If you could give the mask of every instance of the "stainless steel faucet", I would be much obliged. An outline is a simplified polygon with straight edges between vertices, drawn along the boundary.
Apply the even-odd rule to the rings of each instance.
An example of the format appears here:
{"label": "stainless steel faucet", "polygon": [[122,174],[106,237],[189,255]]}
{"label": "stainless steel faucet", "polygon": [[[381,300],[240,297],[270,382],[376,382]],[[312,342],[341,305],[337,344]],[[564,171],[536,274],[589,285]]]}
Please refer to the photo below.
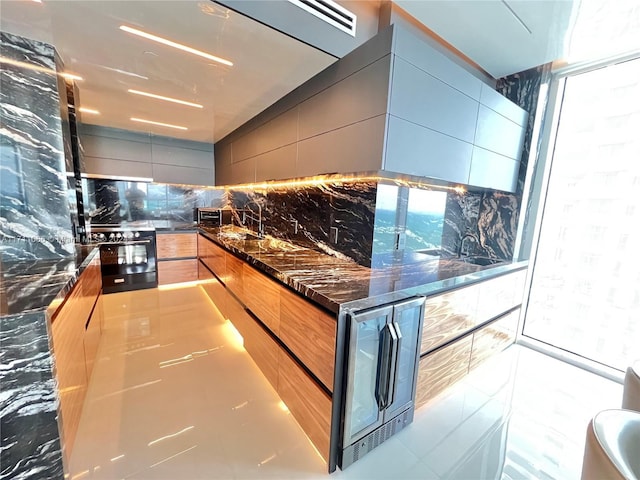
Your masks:
{"label": "stainless steel faucet", "polygon": [[466,250],[464,250],[464,248],[465,240],[470,239],[477,243],[478,241],[475,235],[471,233],[468,232],[462,236],[460,242],[458,246],[457,255],[458,258],[462,256],[464,251],[464,255],[469,255],[469,254],[468,245]]}
{"label": "stainless steel faucet", "polygon": [[[251,220],[251,228],[257,223],[257,227],[256,232],[259,237],[264,237],[264,227],[262,221],[262,208],[260,204],[254,200],[246,203],[243,207],[243,213],[242,222],[246,227],[247,220]],[[252,203],[258,207],[258,211],[257,213],[249,207]]]}

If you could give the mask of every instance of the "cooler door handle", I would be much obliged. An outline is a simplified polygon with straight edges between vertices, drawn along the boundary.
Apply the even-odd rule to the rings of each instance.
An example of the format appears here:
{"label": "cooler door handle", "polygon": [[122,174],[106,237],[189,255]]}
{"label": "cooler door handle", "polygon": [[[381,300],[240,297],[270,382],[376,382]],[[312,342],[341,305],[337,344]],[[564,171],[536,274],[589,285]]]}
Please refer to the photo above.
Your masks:
{"label": "cooler door handle", "polygon": [[385,405],[386,408],[393,403],[396,391],[396,379],[399,367],[399,354],[401,345],[402,337],[399,325],[395,320],[391,323],[387,324],[389,328],[391,340],[390,363],[390,367],[388,379],[387,395]]}
{"label": "cooler door handle", "polygon": [[379,412],[383,410],[389,405],[389,400],[392,396],[390,389],[395,377],[395,363],[397,359],[397,335],[391,324],[387,323],[382,329],[380,334],[381,340],[380,344],[379,365],[376,386],[376,399],[378,403]]}

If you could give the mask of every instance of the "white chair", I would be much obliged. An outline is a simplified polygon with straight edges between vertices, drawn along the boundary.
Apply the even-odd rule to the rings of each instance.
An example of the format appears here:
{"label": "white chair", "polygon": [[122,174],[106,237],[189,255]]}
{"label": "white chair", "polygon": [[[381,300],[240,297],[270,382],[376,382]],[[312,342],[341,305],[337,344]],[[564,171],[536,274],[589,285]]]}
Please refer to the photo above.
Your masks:
{"label": "white chair", "polygon": [[623,409],[634,410],[640,412],[640,359],[627,368],[624,384],[622,407]]}
{"label": "white chair", "polygon": [[640,413],[627,410],[604,410],[595,415],[589,424],[587,432],[581,480],[640,480]]}

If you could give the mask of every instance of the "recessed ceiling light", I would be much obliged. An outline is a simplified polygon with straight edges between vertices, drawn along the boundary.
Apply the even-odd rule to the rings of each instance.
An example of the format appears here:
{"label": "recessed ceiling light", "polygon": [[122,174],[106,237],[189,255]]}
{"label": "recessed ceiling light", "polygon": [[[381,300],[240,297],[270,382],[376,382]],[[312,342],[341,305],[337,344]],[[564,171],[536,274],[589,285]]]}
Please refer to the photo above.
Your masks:
{"label": "recessed ceiling light", "polygon": [[132,89],[128,89],[128,92],[134,94],[148,97],[152,98],[166,101],[202,109],[203,105],[198,104],[186,101],[164,96],[159,95],[142,91]]}
{"label": "recessed ceiling light", "polygon": [[62,77],[72,80],[81,81],[85,80],[80,76],[75,74],[64,72],[63,72],[59,75],[64,76]]}
{"label": "recessed ceiling light", "polygon": [[123,70],[106,66],[102,65],[97,65],[100,67],[104,69],[108,70],[125,75],[134,77],[146,80],[148,80],[148,77],[146,76]]}
{"label": "recessed ceiling light", "polygon": [[175,125],[159,122],[133,117],[131,117],[130,120],[136,122],[144,123],[153,125],[182,130],[188,130],[188,128],[187,127]]}
{"label": "recessed ceiling light", "polygon": [[181,44],[134,28],[122,25],[119,28],[124,31],[174,48],[196,55],[203,57],[228,66],[233,66],[233,62],[190,47]]}
{"label": "recessed ceiling light", "polygon": [[100,113],[98,110],[84,107],[80,107],[79,110],[81,112],[89,114],[99,115]]}

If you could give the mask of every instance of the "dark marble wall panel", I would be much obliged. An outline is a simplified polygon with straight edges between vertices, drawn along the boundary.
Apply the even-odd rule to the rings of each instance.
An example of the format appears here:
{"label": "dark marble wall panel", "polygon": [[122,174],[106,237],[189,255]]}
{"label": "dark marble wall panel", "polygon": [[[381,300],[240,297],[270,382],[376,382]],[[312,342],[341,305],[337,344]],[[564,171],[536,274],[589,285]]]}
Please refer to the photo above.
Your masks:
{"label": "dark marble wall panel", "polygon": [[1,467],[0,478],[45,479],[64,479],[61,449],[58,432],[56,387],[52,372],[52,362],[46,324],[45,312],[41,312],[0,317],[0,366],[0,381],[3,393],[0,406],[1,440],[0,461]]}
{"label": "dark marble wall panel", "polygon": [[442,248],[450,254],[455,254],[460,251],[462,239],[467,236],[464,246],[464,251],[470,255],[477,255],[499,260],[512,260],[518,224],[519,200],[518,195],[495,191],[467,192],[463,194],[448,193],[443,233]]}
{"label": "dark marble wall panel", "polygon": [[[496,90],[522,108],[529,112],[527,127],[525,133],[516,193],[522,196],[530,153],[532,149],[532,141],[534,137],[534,124],[538,115],[544,116],[548,97],[542,98],[543,110],[537,113],[537,109],[541,92],[546,96],[547,90],[541,90],[541,86],[549,83],[551,75],[551,64],[549,63],[499,79],[497,83]],[[537,145],[533,145],[534,151],[538,151]]]}
{"label": "dark marble wall panel", "polygon": [[72,255],[74,250],[68,194],[58,88],[53,46],[5,33],[0,31],[0,55],[15,63],[3,63],[0,75],[0,114],[2,127],[0,131],[0,166],[2,173],[0,177],[0,250],[2,261],[56,258]]}
{"label": "dark marble wall panel", "polygon": [[[378,267],[394,261],[396,253],[406,257],[406,252],[441,249],[445,256],[457,255],[462,237],[471,233],[472,239],[468,241],[464,252],[497,260],[510,260],[513,255],[513,245],[517,231],[518,203],[516,196],[492,190],[458,193],[447,189],[408,187],[372,181],[355,181],[254,190],[229,188],[229,204],[233,210],[234,223],[258,232],[261,224],[263,233],[342,258],[349,258],[365,267]],[[421,195],[419,191],[431,191],[434,195]],[[402,238],[396,251],[397,235]]]}
{"label": "dark marble wall panel", "polygon": [[261,190],[251,190],[229,189],[229,200],[233,210],[236,224],[244,224],[254,231],[258,230],[257,222],[250,219],[259,217],[264,228],[264,233],[339,257],[351,258],[361,265],[370,267],[375,214],[376,190],[377,186],[375,182],[359,182],[355,183],[330,182],[320,185],[307,185]]}

